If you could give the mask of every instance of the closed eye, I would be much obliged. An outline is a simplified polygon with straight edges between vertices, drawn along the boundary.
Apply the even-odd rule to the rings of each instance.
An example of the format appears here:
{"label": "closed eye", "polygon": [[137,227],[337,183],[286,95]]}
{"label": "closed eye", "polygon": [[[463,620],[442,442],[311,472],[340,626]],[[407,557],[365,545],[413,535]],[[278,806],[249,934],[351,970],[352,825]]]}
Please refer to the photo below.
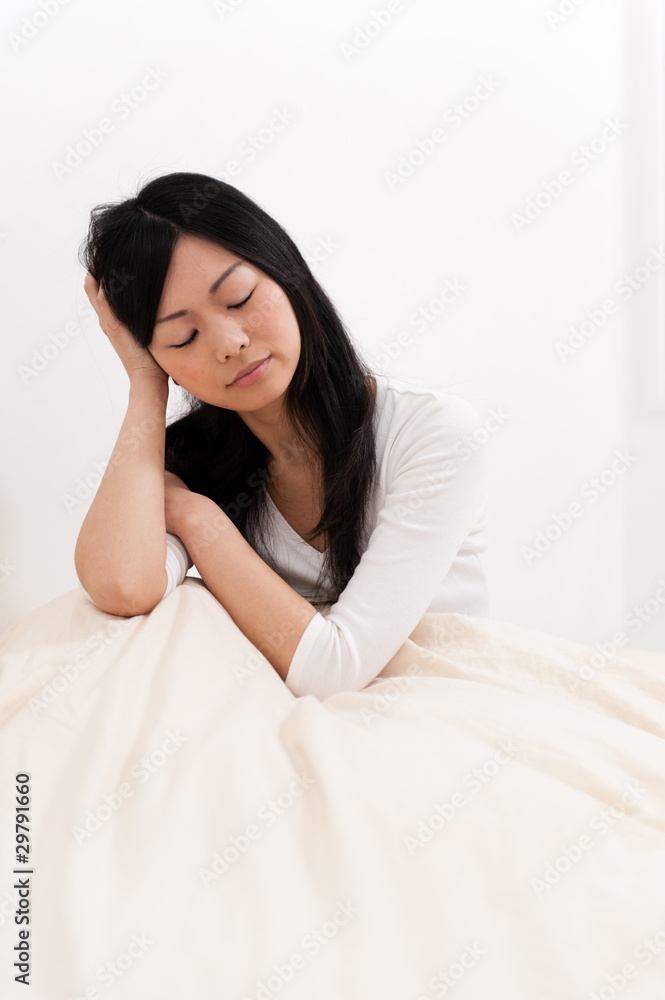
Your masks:
{"label": "closed eye", "polygon": [[246,298],[246,299],[241,302],[237,304],[231,305],[227,308],[233,309],[237,309],[242,307],[251,297],[253,293],[253,289]]}
{"label": "closed eye", "polygon": [[[192,343],[198,333],[195,329],[189,339],[181,344],[176,344],[171,346],[177,349],[182,348]],[[244,306],[248,302],[252,295],[254,290],[252,290],[246,298],[246,299],[239,303],[227,306],[230,309],[238,309]]]}

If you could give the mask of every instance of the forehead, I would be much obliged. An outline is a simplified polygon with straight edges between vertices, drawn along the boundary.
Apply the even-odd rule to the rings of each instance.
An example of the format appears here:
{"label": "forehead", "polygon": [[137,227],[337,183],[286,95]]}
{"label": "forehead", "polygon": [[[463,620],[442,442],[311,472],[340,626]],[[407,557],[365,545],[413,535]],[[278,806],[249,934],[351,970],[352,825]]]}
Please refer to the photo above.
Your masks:
{"label": "forehead", "polygon": [[167,276],[167,281],[172,281],[181,277],[207,274],[214,270],[221,270],[241,260],[238,255],[213,242],[187,234],[179,236],[174,247]]}
{"label": "forehead", "polygon": [[155,322],[155,332],[165,330],[170,320],[181,318],[196,307],[196,300],[200,297],[215,294],[225,281],[248,266],[241,257],[218,245],[202,239],[187,236],[179,238],[174,249],[164,284]]}
{"label": "forehead", "polygon": [[207,295],[218,289],[220,277],[226,280],[250,265],[235,253],[208,241],[188,237],[179,239],[173,251],[161,294],[159,316],[178,310],[190,308],[185,299],[194,295]]}

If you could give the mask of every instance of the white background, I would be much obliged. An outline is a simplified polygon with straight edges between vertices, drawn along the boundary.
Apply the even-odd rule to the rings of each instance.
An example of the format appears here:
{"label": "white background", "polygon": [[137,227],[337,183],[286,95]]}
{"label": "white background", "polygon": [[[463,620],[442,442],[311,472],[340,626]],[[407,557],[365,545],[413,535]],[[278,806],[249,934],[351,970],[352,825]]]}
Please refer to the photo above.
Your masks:
{"label": "white background", "polygon": [[[634,647],[665,649],[665,591],[654,597],[665,574],[665,410],[662,406],[663,271],[644,264],[663,244],[662,161],[662,5],[660,0],[392,0],[390,22],[380,26],[374,16],[386,3],[238,0],[233,3],[131,0],[43,0],[46,6],[14,0],[1,10],[4,174],[0,250],[3,286],[2,481],[0,512],[0,630],[77,584],[73,548],[96,484],[95,470],[112,451],[127,405],[128,378],[87,301],[77,254],[93,206],[132,197],[143,183],[163,173],[184,169],[220,177],[232,159],[242,168],[230,180],[282,223],[308,259],[319,249],[313,267],[373,369],[443,387],[470,400],[483,418],[500,409],[510,417],[489,436],[490,616],[593,645],[622,629]],[[609,470],[616,450],[629,450],[637,459],[594,504],[580,499],[583,484]],[[619,306],[565,362],[555,349],[610,297]],[[576,499],[584,513],[529,564],[523,552]],[[436,299],[449,279],[466,287],[423,331],[409,320],[414,312]],[[448,135],[398,184],[387,179],[437,127]],[[104,117],[114,130],[64,172],[56,168]],[[579,150],[600,136],[609,119],[620,124],[619,132],[582,170]],[[626,302],[614,291],[618,281],[642,266],[649,276]],[[651,599],[648,624],[629,631],[625,615]],[[544,187],[566,168],[573,180],[548,202]],[[264,131],[278,109],[293,119],[279,132]],[[151,69],[165,77],[151,91],[135,90]],[[537,196],[536,217],[519,229],[516,219]],[[466,117],[457,127],[447,112],[464,101]],[[494,81],[492,94],[472,98],[482,78]],[[246,142],[259,134],[262,149],[249,159]]]}

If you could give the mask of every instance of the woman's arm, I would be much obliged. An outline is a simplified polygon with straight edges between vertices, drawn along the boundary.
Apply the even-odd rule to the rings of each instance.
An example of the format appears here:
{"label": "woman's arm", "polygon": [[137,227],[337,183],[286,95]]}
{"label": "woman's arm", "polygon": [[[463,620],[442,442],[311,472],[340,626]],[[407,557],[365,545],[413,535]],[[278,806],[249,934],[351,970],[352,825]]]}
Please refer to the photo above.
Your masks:
{"label": "woman's arm", "polygon": [[75,565],[79,580],[96,605],[108,613],[127,616],[146,613],[159,601],[166,587],[166,538],[164,496],[165,419],[168,391],[152,382],[130,384],[128,409],[115,446],[101,482],[79,532],[75,550]]}
{"label": "woman's arm", "polygon": [[170,514],[170,527],[183,542],[207,588],[225,609],[246,637],[268,660],[281,678],[285,680],[295,651],[305,630],[316,613],[316,608],[273,571],[247,541],[231,519],[210,499],[198,494],[182,495],[176,509],[175,502]]}
{"label": "woman's arm", "polygon": [[148,351],[138,345],[127,328],[114,321],[102,291],[97,290],[97,283],[88,275],[85,288],[98,314],[102,328],[111,341],[130,378],[128,409],[112,454],[99,487],[80,530],[75,549],[75,566],[80,582],[96,605],[108,613],[126,616],[146,613],[159,601],[167,585],[164,480],[165,425],[168,396],[168,376],[157,364]]}
{"label": "woman's arm", "polygon": [[469,448],[465,443],[482,423],[473,406],[450,396],[445,401],[433,399],[414,416],[405,432],[392,444],[388,490],[379,520],[350,582],[325,617],[266,564],[224,512],[209,498],[168,488],[174,499],[167,502],[170,528],[183,542],[207,587],[254,646],[265,656],[294,695],[311,694],[322,700],[340,691],[364,689],[383,669],[416,627],[450,568],[463,541],[475,525],[486,502],[486,458],[483,448]]}
{"label": "woman's arm", "polygon": [[349,583],[325,615],[317,611],[304,630],[290,661],[286,685],[297,696],[310,694],[322,700],[338,692],[362,690],[381,672],[416,627],[451,568],[458,551],[486,509],[486,446],[467,446],[482,423],[476,410],[467,401],[446,395],[439,399],[425,398],[392,442],[386,464],[386,491],[374,530]]}

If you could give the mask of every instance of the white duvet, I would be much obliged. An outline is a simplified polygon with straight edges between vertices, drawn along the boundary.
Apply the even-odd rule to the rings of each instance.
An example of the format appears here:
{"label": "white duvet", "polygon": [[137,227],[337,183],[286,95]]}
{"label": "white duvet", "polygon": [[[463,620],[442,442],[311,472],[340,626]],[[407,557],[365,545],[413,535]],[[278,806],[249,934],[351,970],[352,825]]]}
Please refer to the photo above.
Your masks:
{"label": "white duvet", "polygon": [[[378,678],[363,691],[297,699],[199,580],[189,578],[149,614],[126,620],[103,613],[77,588],[29,614],[0,637],[0,738],[2,825],[0,844],[0,995],[4,998],[163,1000],[419,1000],[451,995],[456,1000],[612,1000],[662,1000],[665,996],[665,654],[628,652],[606,661],[590,647],[498,621],[453,614],[427,614]],[[15,775],[30,776],[30,865],[16,862]],[[29,988],[19,980],[21,956],[29,955]]]}

